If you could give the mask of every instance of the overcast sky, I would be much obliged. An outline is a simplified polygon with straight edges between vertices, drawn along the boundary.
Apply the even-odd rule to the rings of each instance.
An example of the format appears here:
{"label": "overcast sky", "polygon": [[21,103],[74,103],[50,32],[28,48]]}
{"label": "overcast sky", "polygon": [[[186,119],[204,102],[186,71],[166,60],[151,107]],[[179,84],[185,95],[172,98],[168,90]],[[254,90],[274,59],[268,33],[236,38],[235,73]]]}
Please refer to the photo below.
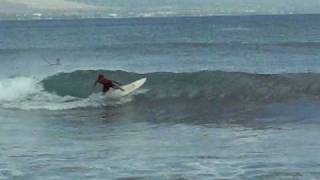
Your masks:
{"label": "overcast sky", "polygon": [[239,14],[277,14],[300,13],[320,13],[320,0],[0,0],[0,14],[13,14],[54,13],[57,15],[61,14],[66,15],[75,13],[80,16],[91,14],[98,14],[102,16],[144,16],[179,15],[202,15]]}

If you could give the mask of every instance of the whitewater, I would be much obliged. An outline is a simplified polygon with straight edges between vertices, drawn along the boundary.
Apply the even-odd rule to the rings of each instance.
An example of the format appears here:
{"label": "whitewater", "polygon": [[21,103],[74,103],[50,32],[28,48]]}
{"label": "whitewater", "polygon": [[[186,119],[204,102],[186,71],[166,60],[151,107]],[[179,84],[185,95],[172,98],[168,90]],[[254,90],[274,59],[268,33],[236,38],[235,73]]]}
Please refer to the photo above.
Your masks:
{"label": "whitewater", "polygon": [[115,105],[120,103],[125,102],[124,99],[129,99],[128,97],[119,99],[118,101],[111,101],[106,102],[104,98],[101,97],[101,94],[93,94],[86,98],[82,98],[71,96],[60,96],[55,93],[50,93],[45,91],[41,83],[36,80],[31,78],[21,77],[17,77],[15,78],[11,78],[0,81],[0,90],[1,92],[0,103],[3,108],[15,109],[26,110],[62,110],[88,107],[89,108],[99,107],[107,105]]}
{"label": "whitewater", "polygon": [[[319,136],[320,74],[320,33],[319,15],[283,15],[279,16],[248,16],[184,17],[111,19],[17,21],[0,21],[0,179],[211,179],[320,179],[318,151],[320,144],[317,140]],[[124,84],[146,77],[147,81],[137,92],[121,98],[113,99],[102,96],[102,86],[93,87],[99,73]],[[46,61],[53,62],[60,57],[62,65],[50,66]]]}

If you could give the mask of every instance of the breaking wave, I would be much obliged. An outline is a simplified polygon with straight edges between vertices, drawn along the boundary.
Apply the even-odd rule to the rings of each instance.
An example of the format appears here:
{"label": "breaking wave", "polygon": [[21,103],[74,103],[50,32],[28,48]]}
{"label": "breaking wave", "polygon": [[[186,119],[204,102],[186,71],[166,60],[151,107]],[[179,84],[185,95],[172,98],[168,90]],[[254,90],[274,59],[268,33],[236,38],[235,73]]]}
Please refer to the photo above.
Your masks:
{"label": "breaking wave", "polygon": [[46,91],[43,87],[41,82],[33,78],[21,77],[16,77],[0,80],[0,106],[7,108],[30,110],[44,109],[45,110],[62,110],[79,108],[92,107],[111,106],[123,103],[130,101],[130,97],[125,98],[115,101],[105,101],[101,96],[101,94],[97,94],[95,93],[85,98],[76,97],[68,95],[60,96],[55,93],[51,93]]}
{"label": "breaking wave", "polygon": [[[217,105],[254,104],[265,104],[281,102],[297,99],[304,97],[316,97],[320,95],[320,74],[313,74],[309,73],[299,74],[288,74],[270,75],[215,71],[205,71],[185,73],[160,72],[141,74],[131,72],[121,71],[89,70],[80,70],[69,73],[59,73],[41,80],[37,80],[33,78],[21,77],[17,77],[0,80],[0,105],[7,108],[32,109],[38,109],[59,110],[79,108],[113,106],[121,105],[130,103],[137,104],[147,107],[151,104],[160,106],[162,105],[179,103],[185,106],[196,106],[196,104],[204,104],[207,106]],[[110,78],[125,84],[144,77],[148,79],[143,88],[134,95],[115,100],[105,98],[101,96],[101,87],[94,87],[93,83],[99,73],[105,74]]]}
{"label": "breaking wave", "polygon": [[93,81],[99,73],[105,74],[112,78],[125,84],[143,77],[147,77],[148,81],[143,87],[149,91],[140,98],[152,100],[162,99],[183,98],[191,100],[194,99],[201,99],[207,101],[216,101],[224,103],[251,102],[266,103],[276,101],[281,101],[304,96],[316,96],[320,95],[320,75],[308,73],[302,74],[287,74],[275,75],[255,74],[231,72],[213,71],[205,71],[186,73],[181,73],[161,72],[140,74],[122,71],[99,71],[94,70],[90,71],[77,71],[70,73],[63,73],[52,76],[42,81],[46,91],[55,93],[62,96],[70,96],[84,98],[88,97],[92,94],[100,91],[100,88],[93,88]]}

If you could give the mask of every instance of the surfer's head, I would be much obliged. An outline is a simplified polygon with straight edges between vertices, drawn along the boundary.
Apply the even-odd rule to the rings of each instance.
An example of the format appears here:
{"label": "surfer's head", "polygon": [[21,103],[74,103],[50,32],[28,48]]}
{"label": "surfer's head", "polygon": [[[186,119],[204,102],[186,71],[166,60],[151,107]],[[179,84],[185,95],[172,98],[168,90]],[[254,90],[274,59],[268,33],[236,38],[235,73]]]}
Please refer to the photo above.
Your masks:
{"label": "surfer's head", "polygon": [[103,79],[104,77],[104,75],[100,74],[98,75],[98,79]]}

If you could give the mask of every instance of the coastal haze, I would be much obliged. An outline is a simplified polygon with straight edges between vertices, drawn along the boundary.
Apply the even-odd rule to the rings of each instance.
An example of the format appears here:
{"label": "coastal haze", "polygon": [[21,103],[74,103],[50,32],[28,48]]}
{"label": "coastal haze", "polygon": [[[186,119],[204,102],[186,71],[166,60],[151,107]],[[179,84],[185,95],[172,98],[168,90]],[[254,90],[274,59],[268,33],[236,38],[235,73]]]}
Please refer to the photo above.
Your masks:
{"label": "coastal haze", "polygon": [[[298,13],[316,13],[317,1],[300,2],[296,1],[263,1],[258,3],[253,1],[144,1],[87,1],[8,1],[1,0],[0,12],[9,15],[0,24],[0,179],[180,179],[319,179],[320,143],[315,140],[319,137],[320,75],[320,30],[319,15],[298,15]],[[103,74],[112,79],[125,84],[144,77],[148,79],[143,87],[129,96],[117,99],[110,99],[101,95],[102,86],[93,87],[98,74]],[[61,65],[48,65],[55,62],[56,58],[61,58]],[[205,16],[222,14],[231,16]],[[114,17],[112,18],[85,18],[89,17]],[[283,15],[292,12],[296,15]],[[158,12],[170,12],[164,15]],[[147,18],[139,16],[153,16]]]}
{"label": "coastal haze", "polygon": [[64,18],[68,19],[79,18],[115,18],[138,17],[157,17],[180,16],[201,16],[224,15],[241,15],[274,14],[310,14],[319,13],[320,5],[319,1],[315,0],[307,0],[303,1],[295,0],[285,0],[281,1],[273,0],[263,0],[261,1],[249,0],[168,0],[161,1],[155,0],[138,0],[134,1],[128,0],[71,0],[30,0],[26,1],[20,0],[0,0],[0,18],[3,19],[17,20],[34,19],[49,19]]}

